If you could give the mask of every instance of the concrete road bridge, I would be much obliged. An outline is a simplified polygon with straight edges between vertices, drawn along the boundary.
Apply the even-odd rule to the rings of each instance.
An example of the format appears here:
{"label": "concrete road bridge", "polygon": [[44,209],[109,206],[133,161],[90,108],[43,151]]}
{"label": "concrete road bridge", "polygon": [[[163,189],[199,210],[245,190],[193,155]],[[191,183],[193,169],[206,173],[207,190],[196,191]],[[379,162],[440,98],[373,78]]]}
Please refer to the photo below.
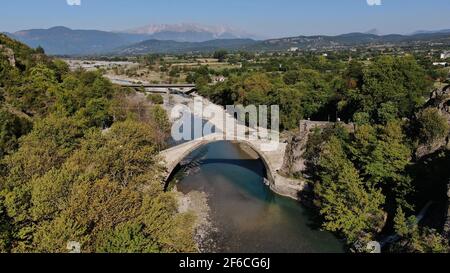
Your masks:
{"label": "concrete road bridge", "polygon": [[117,84],[123,87],[127,87],[140,90],[143,89],[147,92],[151,93],[172,94],[170,93],[177,94],[190,94],[198,90],[195,84],[158,84],[140,83],[132,82],[128,80],[110,79],[114,84]]}

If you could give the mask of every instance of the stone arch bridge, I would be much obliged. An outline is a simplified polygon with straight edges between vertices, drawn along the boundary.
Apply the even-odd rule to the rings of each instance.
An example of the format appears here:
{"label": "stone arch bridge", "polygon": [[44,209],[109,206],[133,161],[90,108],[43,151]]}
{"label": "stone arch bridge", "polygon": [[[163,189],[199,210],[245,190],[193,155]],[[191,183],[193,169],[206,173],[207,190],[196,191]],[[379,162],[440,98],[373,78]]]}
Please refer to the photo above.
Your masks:
{"label": "stone arch bridge", "polygon": [[256,152],[265,166],[267,175],[265,182],[273,191],[281,195],[297,199],[299,199],[299,193],[303,191],[306,187],[306,183],[301,183],[297,180],[287,178],[280,175],[279,172],[283,165],[287,144],[283,143],[279,144],[277,149],[269,150],[261,149],[267,142],[263,140],[250,140],[246,138],[240,138],[228,139],[224,133],[215,133],[201,138],[190,141],[168,149],[161,152],[160,156],[164,161],[166,168],[166,179],[169,179],[173,172],[180,163],[193,152],[202,147],[211,143],[223,141],[230,141],[243,144],[247,146]]}
{"label": "stone arch bridge", "polygon": [[[160,153],[160,157],[164,160],[164,166],[166,166],[166,180],[168,180],[178,165],[193,152],[205,145],[216,142],[225,141],[231,141],[245,145],[257,153],[266,168],[267,177],[265,182],[275,193],[295,199],[300,199],[300,195],[309,187],[305,181],[295,179],[291,179],[281,175],[283,167],[285,164],[286,156],[289,155],[289,148],[287,143],[282,143],[281,141],[274,146],[266,139],[253,135],[257,131],[261,133],[271,134],[264,128],[250,129],[246,125],[238,123],[234,129],[229,127],[227,122],[219,122],[214,119],[207,119],[208,122],[214,125],[216,133],[213,133],[200,138],[195,139],[165,150]],[[202,100],[204,106],[212,107],[217,117],[224,117],[224,120],[234,120],[235,118],[225,111],[223,107],[214,104],[202,97],[194,94],[195,98]],[[301,121],[300,126],[300,132],[308,132],[317,127],[321,127],[331,124],[327,122]],[[238,131],[246,132],[254,138],[248,136],[241,138],[233,133]],[[180,117],[171,117],[176,120]],[[303,136],[307,139],[307,133]],[[193,107],[195,113],[195,103]],[[228,131],[232,136],[227,133]]]}

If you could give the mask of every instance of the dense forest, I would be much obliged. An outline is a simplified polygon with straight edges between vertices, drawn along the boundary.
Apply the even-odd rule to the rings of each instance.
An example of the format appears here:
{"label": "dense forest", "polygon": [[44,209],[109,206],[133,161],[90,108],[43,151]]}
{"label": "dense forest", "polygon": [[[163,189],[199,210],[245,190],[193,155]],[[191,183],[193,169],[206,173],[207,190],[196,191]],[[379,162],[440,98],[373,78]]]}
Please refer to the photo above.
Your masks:
{"label": "dense forest", "polygon": [[68,241],[80,242],[83,252],[192,252],[196,250],[193,240],[193,214],[179,214],[176,200],[173,194],[164,192],[163,169],[157,156],[159,150],[163,148],[169,125],[165,112],[159,106],[139,107],[130,99],[132,92],[114,86],[99,73],[82,71],[70,72],[65,62],[47,57],[41,48],[31,49],[2,35],[0,39],[0,218],[0,252],[67,252]]}

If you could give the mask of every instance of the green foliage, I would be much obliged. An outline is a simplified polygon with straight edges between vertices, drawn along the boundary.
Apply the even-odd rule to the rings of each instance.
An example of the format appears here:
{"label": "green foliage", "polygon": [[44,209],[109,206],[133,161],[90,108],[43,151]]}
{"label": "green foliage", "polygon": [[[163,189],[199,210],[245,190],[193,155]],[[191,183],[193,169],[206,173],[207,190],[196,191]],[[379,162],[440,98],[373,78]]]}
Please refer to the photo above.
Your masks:
{"label": "green foliage", "polygon": [[153,104],[160,105],[164,104],[164,99],[162,95],[158,94],[149,94],[147,97],[147,99],[151,101]]}
{"label": "green foliage", "polygon": [[272,75],[268,73],[255,72],[238,75],[233,75],[224,83],[219,84],[212,87],[200,88],[200,93],[209,98],[216,103],[223,105],[243,104],[244,105],[279,105],[281,113],[281,125],[282,129],[293,129],[298,127],[299,120],[309,118],[318,117],[324,119],[335,117],[335,112],[331,117],[327,111],[329,103],[332,97],[332,89],[331,82],[324,78],[326,77],[313,69],[303,69],[298,71],[289,72],[285,75]]}
{"label": "green foliage", "polygon": [[23,118],[19,118],[19,117],[3,109],[0,109],[0,159],[4,157],[4,156],[13,152],[18,148],[18,141],[20,137],[26,134],[30,131],[31,125],[29,121]]}
{"label": "green foliage", "polygon": [[215,54],[213,56],[214,58],[219,60],[219,62],[224,62],[226,60],[228,53],[226,50],[219,50],[213,53]]}
{"label": "green foliage", "polygon": [[104,98],[99,98],[97,99],[90,99],[87,103],[85,107],[80,109],[77,113],[77,118],[81,120],[85,120],[85,121],[89,127],[108,128],[113,122],[113,118],[110,114],[110,107],[111,103],[108,99]]}
{"label": "green foliage", "polygon": [[370,124],[370,114],[365,112],[358,112],[354,114],[353,119],[354,123],[358,125],[365,125]]}
{"label": "green foliage", "polygon": [[156,128],[158,129],[153,131],[154,135],[155,144],[159,150],[163,150],[166,146],[166,141],[170,135],[171,129],[171,123],[168,117],[165,109],[158,105],[157,105],[150,108],[150,119],[149,123],[152,128]]}
{"label": "green foliage", "polygon": [[395,121],[399,115],[398,114],[398,110],[396,105],[392,102],[387,102],[389,103],[382,103],[380,108],[377,110],[377,114],[378,120],[381,124],[387,124],[387,123]]}
{"label": "green foliage", "polygon": [[[56,145],[60,137],[47,134],[45,130],[48,126],[35,126],[33,132],[23,140],[22,146],[14,157],[8,157],[7,162],[20,162],[18,166],[11,166],[5,189],[3,193],[7,214],[14,226],[13,239],[14,251],[66,252],[66,246],[69,241],[81,242],[83,252],[103,251],[108,252],[133,252],[137,251],[152,252],[194,251],[192,220],[187,221],[185,216],[178,214],[175,197],[164,193],[163,170],[159,163],[155,138],[150,125],[130,120],[114,125],[105,135],[96,130],[79,136],[75,142],[67,147]],[[48,163],[23,157],[21,153],[25,146],[29,155],[39,154],[41,149],[33,144],[39,136],[41,143],[54,143],[55,154],[51,154]],[[150,212],[164,208],[165,215],[156,216]],[[15,168],[25,170],[26,177],[16,175]],[[64,138],[70,140],[71,130],[67,130]],[[65,151],[64,156],[58,156],[58,151]]]}
{"label": "green foliage", "polygon": [[[425,71],[417,63],[412,57],[395,57],[385,56],[379,58],[364,70],[363,84],[359,98],[362,111],[369,112],[376,121],[377,110],[384,107],[383,113],[388,109],[389,116],[393,114],[393,108],[397,108],[399,117],[410,117],[419,106],[423,105],[425,97],[431,89],[431,84],[427,79]],[[384,105],[387,103],[391,105]]]}
{"label": "green foliage", "polygon": [[10,251],[12,240],[12,228],[10,223],[11,221],[8,216],[4,205],[4,200],[3,196],[0,195],[0,253],[5,253]]}
{"label": "green foliage", "polygon": [[405,137],[403,133],[401,125],[397,122],[393,122],[383,126],[379,126],[375,128],[367,125],[359,127],[354,136],[355,137],[350,147],[352,154],[352,159],[359,168],[366,179],[368,184],[377,187],[381,187],[385,189],[385,195],[406,207],[410,207],[406,201],[408,196],[412,191],[411,180],[406,172],[408,166],[412,157],[411,149],[405,144]]}
{"label": "green foliage", "polygon": [[5,158],[5,162],[9,170],[9,175],[5,181],[7,185],[15,185],[20,184],[31,179],[35,176],[41,176],[53,168],[61,166],[65,159],[70,156],[73,151],[79,146],[81,139],[84,135],[85,125],[79,121],[72,118],[62,118],[52,115],[36,122],[31,133],[21,139],[21,144],[19,150],[15,153]]}
{"label": "green foliage", "polygon": [[321,182],[315,185],[316,205],[320,208],[320,212],[324,218],[324,229],[332,231],[337,231],[343,234],[350,244],[364,237],[373,236],[383,225],[384,213],[382,209],[385,199],[380,190],[364,187],[363,183],[357,170],[347,158],[343,149],[341,141],[334,137],[324,145],[319,161]]}
{"label": "green foliage", "polygon": [[394,220],[395,226],[395,230],[401,238],[401,240],[390,247],[390,251],[404,253],[448,253],[450,250],[448,240],[441,235],[435,230],[428,228],[419,226],[415,217],[413,216],[407,219],[401,208],[398,208],[396,216]]}
{"label": "green foliage", "polygon": [[0,108],[0,252],[25,252],[66,253],[68,242],[79,242],[83,252],[190,252],[196,250],[193,238],[193,218],[191,214],[178,214],[177,201],[173,195],[164,193],[164,171],[157,153],[163,148],[170,124],[165,112],[160,106],[154,106],[145,112],[142,120],[129,113],[121,113],[114,107],[124,98],[123,105],[127,103],[125,97],[118,96],[118,88],[114,86],[99,73],[79,71],[71,73],[64,62],[47,58],[41,50],[33,50],[0,35],[0,43],[13,50],[18,65],[14,69],[0,53],[1,96]]}
{"label": "green foliage", "polygon": [[54,100],[54,96],[58,88],[56,76],[53,70],[42,64],[39,64],[28,71],[25,76],[21,85],[16,85],[6,88],[7,102],[21,111],[31,116],[42,116],[48,113],[49,109],[52,105]]}
{"label": "green foliage", "polygon": [[420,144],[427,144],[431,145],[434,141],[440,140],[446,137],[449,133],[449,124],[446,118],[442,115],[438,109],[432,108],[428,108],[419,113],[418,118],[419,138]]}
{"label": "green foliage", "polygon": [[20,76],[19,72],[16,68],[11,66],[8,61],[5,57],[1,55],[1,50],[0,53],[0,87],[10,86],[11,85],[18,81]]}
{"label": "green foliage", "polygon": [[38,46],[35,50],[36,53],[41,54],[45,54],[45,51],[42,46]]}
{"label": "green foliage", "polygon": [[387,206],[393,204],[413,210],[413,207],[409,201],[414,189],[408,173],[412,153],[406,141],[401,122],[394,121],[384,125],[373,126],[366,124],[359,125],[353,133],[347,134],[344,129],[334,128],[328,128],[314,132],[307,142],[305,156],[309,172],[314,182],[315,196],[315,203],[323,216],[325,229],[341,233],[351,243],[373,239],[375,235],[384,228],[388,215],[385,211]]}
{"label": "green foliage", "polygon": [[112,231],[104,232],[104,234],[100,236],[98,240],[100,245],[97,248],[96,252],[103,253],[154,253],[158,252],[157,245],[152,245],[150,239],[145,236],[143,232],[143,226],[141,225],[129,223],[125,223],[118,226]]}
{"label": "green foliage", "polygon": [[300,79],[300,75],[298,71],[289,71],[284,74],[283,79],[284,83],[288,85],[293,85],[297,83]]}
{"label": "green foliage", "polygon": [[409,223],[402,208],[400,206],[397,210],[396,217],[395,215],[394,222],[394,228],[397,234],[403,237],[407,236],[409,232],[409,226],[408,228]]}

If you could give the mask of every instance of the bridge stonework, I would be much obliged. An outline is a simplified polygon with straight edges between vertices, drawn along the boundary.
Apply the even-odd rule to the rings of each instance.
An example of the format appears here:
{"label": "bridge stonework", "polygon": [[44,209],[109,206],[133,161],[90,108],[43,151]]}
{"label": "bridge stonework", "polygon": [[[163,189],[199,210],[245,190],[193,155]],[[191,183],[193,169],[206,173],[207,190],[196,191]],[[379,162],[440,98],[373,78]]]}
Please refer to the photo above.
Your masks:
{"label": "bridge stonework", "polygon": [[[260,148],[263,143],[261,140],[251,141],[247,139],[235,139],[230,141],[243,144],[249,147],[257,153],[262,161],[265,165],[267,174],[267,183],[271,190],[283,196],[289,197],[298,200],[300,197],[300,193],[306,189],[307,184],[298,180],[290,179],[282,176],[279,173],[283,165],[284,158],[287,144],[283,143],[280,143],[275,151],[262,151]],[[169,179],[172,173],[182,160],[186,158],[190,154],[201,147],[208,144],[221,141],[228,141],[223,133],[217,133],[198,139],[187,142],[161,152],[160,156],[164,161],[166,168],[166,179]]]}

